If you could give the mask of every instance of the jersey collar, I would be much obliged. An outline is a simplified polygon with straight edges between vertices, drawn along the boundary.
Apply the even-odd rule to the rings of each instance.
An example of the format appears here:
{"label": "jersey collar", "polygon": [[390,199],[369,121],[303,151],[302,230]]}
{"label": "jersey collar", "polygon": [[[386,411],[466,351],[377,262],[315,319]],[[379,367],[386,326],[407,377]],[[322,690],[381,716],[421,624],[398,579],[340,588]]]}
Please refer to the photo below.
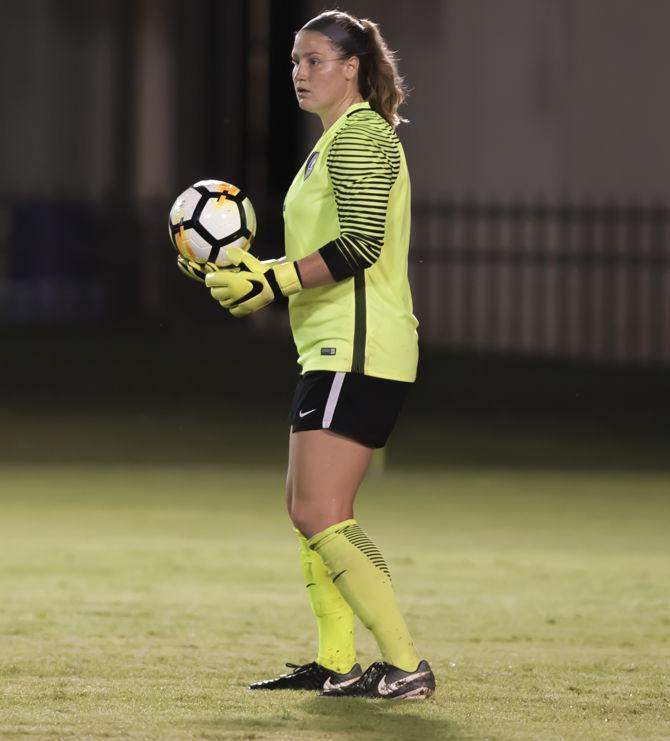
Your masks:
{"label": "jersey collar", "polygon": [[359,110],[370,109],[370,105],[368,101],[365,101],[353,104],[347,108],[345,112],[337,119],[321,137],[323,139],[324,137],[331,136],[342,126],[348,117]]}
{"label": "jersey collar", "polygon": [[370,104],[366,101],[353,104],[347,108],[345,112],[324,132],[314,146],[314,151],[318,151],[321,146],[326,142],[330,140],[344,123],[348,117],[359,110],[370,109]]}
{"label": "jersey collar", "polygon": [[345,112],[342,116],[348,116],[358,110],[366,109],[370,109],[370,105],[368,101],[364,101],[362,102],[356,103],[350,106]]}

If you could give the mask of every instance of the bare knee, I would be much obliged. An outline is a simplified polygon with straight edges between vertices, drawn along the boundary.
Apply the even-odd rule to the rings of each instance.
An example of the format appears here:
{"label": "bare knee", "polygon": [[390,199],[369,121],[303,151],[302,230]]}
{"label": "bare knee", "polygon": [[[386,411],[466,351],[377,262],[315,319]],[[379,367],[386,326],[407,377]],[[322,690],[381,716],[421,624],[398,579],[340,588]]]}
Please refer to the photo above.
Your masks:
{"label": "bare knee", "polygon": [[293,492],[288,509],[289,516],[294,526],[307,537],[311,537],[315,534],[333,525],[353,517],[353,511],[351,502],[346,500],[326,499],[306,496],[304,491],[300,493]]}
{"label": "bare knee", "polygon": [[358,488],[368,466],[372,451],[356,442],[323,430],[290,434],[289,469],[287,479],[287,507],[290,518],[296,528],[309,537],[339,522],[353,517],[353,504]]}
{"label": "bare knee", "polygon": [[290,511],[289,515],[294,527],[308,539],[335,523],[323,524],[328,521],[309,513],[304,513],[299,510]]}
{"label": "bare knee", "polygon": [[287,493],[287,510],[290,519],[295,528],[305,535],[311,528],[311,518],[308,510],[305,506],[301,506],[300,502],[297,497],[293,497],[293,493],[290,489]]}
{"label": "bare knee", "polygon": [[294,527],[307,538],[312,537],[318,530],[313,530],[310,522],[310,518],[304,516],[290,508],[289,512],[289,516]]}

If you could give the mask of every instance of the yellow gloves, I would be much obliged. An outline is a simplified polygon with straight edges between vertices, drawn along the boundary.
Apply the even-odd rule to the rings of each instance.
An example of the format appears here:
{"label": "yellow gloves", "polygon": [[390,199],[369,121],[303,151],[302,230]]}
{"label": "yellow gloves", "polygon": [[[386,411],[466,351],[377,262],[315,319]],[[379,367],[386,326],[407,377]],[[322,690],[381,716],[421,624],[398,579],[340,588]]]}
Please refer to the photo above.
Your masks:
{"label": "yellow gloves", "polygon": [[183,274],[192,279],[199,282],[204,283],[206,274],[220,269],[215,264],[210,262],[202,264],[185,258],[180,254],[177,258],[177,264],[178,268]]}
{"label": "yellow gloves", "polygon": [[230,247],[227,253],[227,257],[235,267],[219,269],[216,273],[205,270],[205,282],[214,298],[235,317],[241,317],[255,312],[272,302],[281,294],[288,296],[302,290],[302,284],[295,262],[280,262],[273,260],[262,262],[252,255],[238,248]]}

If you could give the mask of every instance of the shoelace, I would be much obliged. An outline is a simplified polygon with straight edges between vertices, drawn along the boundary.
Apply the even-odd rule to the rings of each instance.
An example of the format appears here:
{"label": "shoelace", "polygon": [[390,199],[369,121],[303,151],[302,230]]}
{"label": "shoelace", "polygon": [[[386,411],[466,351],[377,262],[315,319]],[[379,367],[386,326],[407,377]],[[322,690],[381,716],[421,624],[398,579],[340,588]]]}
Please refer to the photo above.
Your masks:
{"label": "shoelace", "polygon": [[379,681],[387,672],[390,665],[384,662],[374,662],[365,672],[357,684],[359,688],[366,691],[377,685]]}
{"label": "shoelace", "polygon": [[293,669],[292,674],[295,674],[302,670],[309,672],[313,671],[315,667],[315,661],[305,665],[298,665],[290,662],[286,662],[286,667]]}

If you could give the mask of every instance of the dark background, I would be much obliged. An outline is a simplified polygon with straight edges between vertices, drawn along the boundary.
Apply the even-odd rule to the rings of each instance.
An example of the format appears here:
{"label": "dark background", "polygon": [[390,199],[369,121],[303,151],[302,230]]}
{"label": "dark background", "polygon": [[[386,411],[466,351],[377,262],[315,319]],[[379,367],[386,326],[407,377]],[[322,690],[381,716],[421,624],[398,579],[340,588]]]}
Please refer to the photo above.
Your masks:
{"label": "dark background", "polygon": [[[205,176],[232,181],[250,193],[260,222],[255,250],[262,258],[282,254],[282,197],[320,129],[298,109],[292,92],[289,59],[294,31],[324,7],[313,2],[128,0],[26,0],[4,3],[0,172],[0,455],[5,462],[92,460],[122,462],[237,459],[284,460],[287,409],[297,371],[284,306],[273,306],[245,321],[232,320],[203,290],[177,273],[167,233],[167,213],[178,192]],[[660,1],[434,0],[402,5],[360,0],[342,8],[379,21],[411,90],[400,131],[413,179],[413,237],[410,268],[422,345],[419,381],[388,453],[389,465],[453,465],[461,464],[667,467],[670,345],[670,217],[667,77],[670,6]]]}

